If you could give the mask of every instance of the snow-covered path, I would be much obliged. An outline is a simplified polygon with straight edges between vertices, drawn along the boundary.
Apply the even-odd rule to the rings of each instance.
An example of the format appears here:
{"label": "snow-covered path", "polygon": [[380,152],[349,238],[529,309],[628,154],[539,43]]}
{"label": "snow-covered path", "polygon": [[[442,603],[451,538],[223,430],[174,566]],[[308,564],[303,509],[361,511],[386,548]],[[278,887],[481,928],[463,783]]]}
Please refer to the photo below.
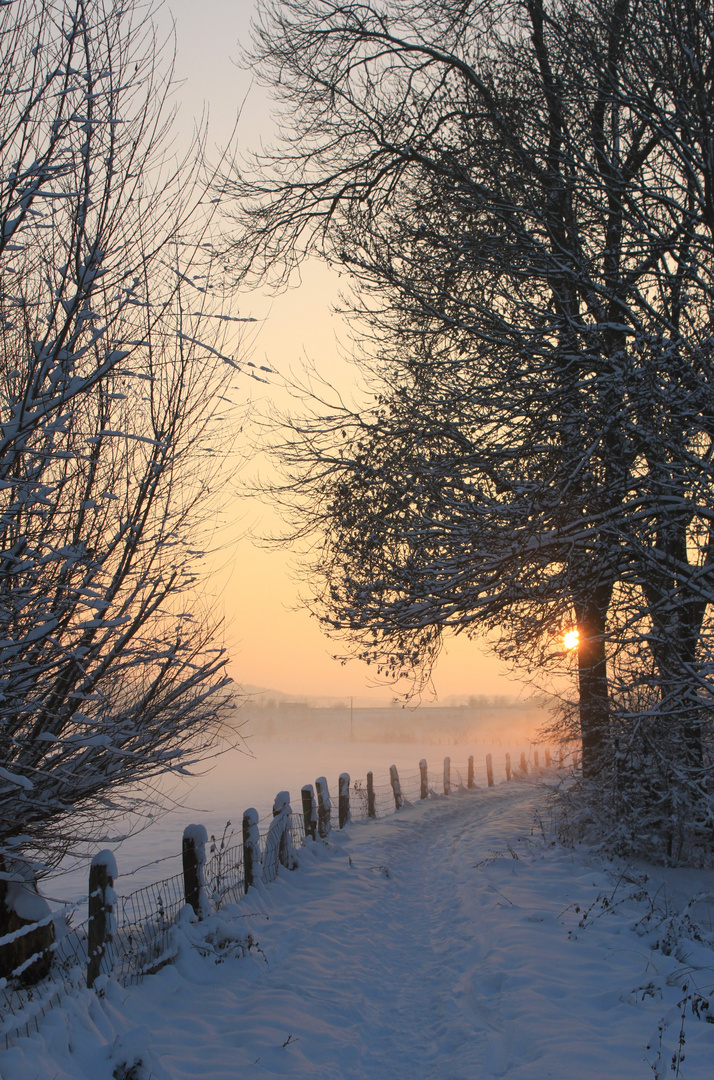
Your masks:
{"label": "snow-covered path", "polygon": [[[178,962],[131,989],[109,983],[104,1000],[83,993],[47,1016],[40,1036],[21,1040],[4,1055],[2,1080],[179,1080],[287,1077],[298,1080],[474,1080],[508,1077],[517,1080],[627,1080],[670,1075],[671,1054],[679,1048],[683,970],[690,987],[713,991],[712,951],[701,942],[668,957],[655,947],[645,899],[631,899],[632,883],[613,875],[585,852],[579,855],[546,840],[537,823],[546,803],[543,788],[514,783],[409,807],[392,818],[335,834],[329,847],[311,844],[301,855],[301,867],[200,928],[188,926]],[[683,1080],[708,1080],[714,1073],[714,1026],[688,1017],[686,1024],[686,1058],[678,1062]],[[237,958],[220,937],[252,935],[250,957]],[[207,934],[219,945],[217,955],[201,956],[197,947]],[[664,1022],[661,1049],[658,1022]]]}

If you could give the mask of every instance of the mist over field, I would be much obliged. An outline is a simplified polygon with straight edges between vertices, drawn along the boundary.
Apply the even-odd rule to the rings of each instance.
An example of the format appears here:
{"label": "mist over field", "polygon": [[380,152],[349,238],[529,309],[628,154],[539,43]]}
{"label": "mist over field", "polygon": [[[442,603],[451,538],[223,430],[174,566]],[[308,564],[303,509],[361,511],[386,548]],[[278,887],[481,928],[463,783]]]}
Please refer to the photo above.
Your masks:
{"label": "mist over field", "polygon": [[551,703],[545,697],[524,701],[504,696],[475,695],[450,698],[443,704],[404,705],[398,701],[315,697],[299,699],[256,688],[250,698],[237,714],[241,732],[247,739],[266,741],[325,741],[448,744],[487,742],[499,746],[518,741],[532,742],[537,740],[539,731],[548,723]]}
{"label": "mist over field", "polygon": [[[271,816],[274,796],[285,789],[290,793],[294,813],[300,812],[300,789],[324,775],[336,801],[338,775],[347,771],[353,780],[363,780],[369,770],[383,798],[389,799],[389,766],[395,763],[404,784],[415,783],[420,759],[428,761],[430,777],[441,778],[445,756],[451,757],[453,784],[466,784],[468,756],[473,755],[477,785],[485,784],[485,754],[492,753],[496,783],[505,778],[505,753],[510,752],[515,765],[523,751],[532,765],[534,745],[540,742],[538,731],[550,718],[546,700],[525,701],[489,696],[451,699],[450,703],[406,707],[388,700],[341,699],[316,696],[302,699],[272,690],[250,687],[237,694],[227,714],[221,754],[193,770],[194,776],[178,779],[172,775],[143,793],[155,801],[147,816],[121,819],[108,828],[104,845],[114,848],[118,866],[118,893],[123,894],[181,871],[181,837],[186,824],[205,824],[209,837],[240,839],[242,815],[247,808],[255,806],[262,820]],[[86,892],[87,865],[94,848],[49,880],[47,894],[57,900],[81,902]]]}

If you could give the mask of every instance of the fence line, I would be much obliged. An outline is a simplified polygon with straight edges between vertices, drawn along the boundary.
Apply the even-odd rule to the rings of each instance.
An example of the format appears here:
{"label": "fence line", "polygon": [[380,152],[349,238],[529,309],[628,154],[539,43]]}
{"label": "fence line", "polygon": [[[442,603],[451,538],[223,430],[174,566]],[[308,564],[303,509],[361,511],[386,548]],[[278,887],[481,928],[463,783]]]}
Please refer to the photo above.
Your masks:
{"label": "fence line", "polygon": [[[355,820],[381,819],[395,813],[401,806],[469,787],[494,786],[493,767],[490,753],[484,762],[444,760],[443,770],[431,770],[423,759],[416,770],[399,774],[392,765],[388,782],[375,784],[371,773],[366,780],[351,781],[346,773],[339,776],[339,800],[332,799],[325,777],[316,780],[317,800],[312,785],[303,786],[301,810],[292,813],[287,792],[278,793],[272,814],[260,819],[254,810],[245,811],[242,840],[232,843],[233,833],[213,841],[207,856],[204,849],[208,841],[203,826],[192,826],[184,832],[184,871],[117,898],[113,888],[116,869],[111,852],[100,853],[95,859],[106,872],[90,894],[90,918],[73,927],[61,912],[0,937],[0,1034],[8,1047],[13,1037],[39,1027],[39,1017],[73,989],[96,983],[100,976],[109,974],[124,986],[137,981],[175,959],[177,946],[176,919],[189,901],[201,918],[220,910],[224,904],[238,901],[254,881],[256,870],[265,883],[274,881],[281,865],[292,869],[295,849],[305,846],[306,834],[326,839],[332,829]],[[510,754],[505,755],[504,781],[529,772],[525,753],[520,755],[520,766],[512,767]],[[193,875],[190,886],[186,851],[194,850]],[[101,920],[103,937],[99,946],[90,944]],[[253,828],[256,840],[246,857],[246,837]],[[571,754],[560,750],[555,765],[562,768]],[[530,770],[541,771],[536,751]],[[546,768],[552,764],[550,750],[545,751]],[[44,937],[34,944],[41,929]]]}

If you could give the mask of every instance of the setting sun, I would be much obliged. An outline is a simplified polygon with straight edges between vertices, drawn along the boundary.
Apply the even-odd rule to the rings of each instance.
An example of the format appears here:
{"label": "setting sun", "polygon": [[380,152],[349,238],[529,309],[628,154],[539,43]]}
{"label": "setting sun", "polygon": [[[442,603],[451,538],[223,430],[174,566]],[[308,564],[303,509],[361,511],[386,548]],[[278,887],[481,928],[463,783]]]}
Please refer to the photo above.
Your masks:
{"label": "setting sun", "polygon": [[579,641],[579,633],[576,628],[565,633],[563,639],[563,643],[566,650],[571,650],[577,648]]}

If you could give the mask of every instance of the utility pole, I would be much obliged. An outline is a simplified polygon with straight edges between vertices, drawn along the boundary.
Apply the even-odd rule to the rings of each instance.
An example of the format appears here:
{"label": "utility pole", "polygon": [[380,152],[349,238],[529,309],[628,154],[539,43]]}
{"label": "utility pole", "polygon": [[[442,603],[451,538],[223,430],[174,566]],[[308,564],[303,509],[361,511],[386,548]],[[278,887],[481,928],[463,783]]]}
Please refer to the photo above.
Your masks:
{"label": "utility pole", "polygon": [[354,742],[353,717],[353,697],[350,697],[350,741]]}

